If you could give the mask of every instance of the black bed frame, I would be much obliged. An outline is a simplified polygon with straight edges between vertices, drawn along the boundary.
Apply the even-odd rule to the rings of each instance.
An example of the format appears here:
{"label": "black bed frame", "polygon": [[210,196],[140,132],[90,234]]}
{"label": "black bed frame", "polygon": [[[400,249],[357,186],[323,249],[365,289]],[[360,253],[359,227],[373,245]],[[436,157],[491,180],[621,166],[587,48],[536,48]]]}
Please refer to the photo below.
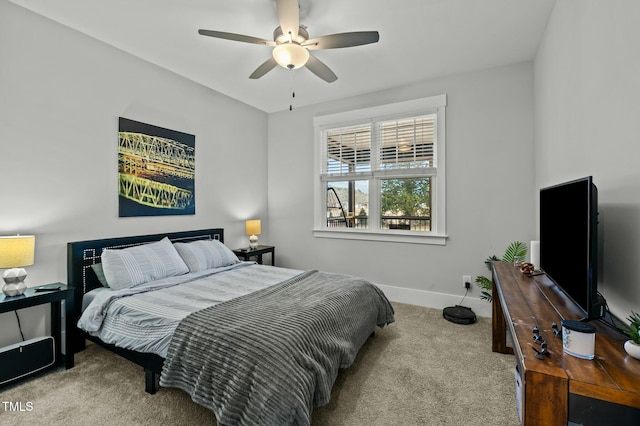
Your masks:
{"label": "black bed frame", "polygon": [[[173,242],[185,242],[197,240],[216,240],[223,242],[224,231],[221,227],[201,230],[113,238],[73,242],[67,243],[67,283],[74,293],[73,324],[76,324],[81,314],[82,300],[85,293],[102,286],[90,266],[101,262],[101,254],[104,249],[119,249],[161,240],[162,238],[167,237]],[[145,371],[145,391],[151,394],[155,393],[159,376],[165,359],[154,353],[143,353],[121,348],[114,345],[103,342],[99,339],[86,333],[79,329],[67,330],[67,338],[71,340],[66,346],[75,352],[79,352],[85,348],[85,338],[143,367]]]}

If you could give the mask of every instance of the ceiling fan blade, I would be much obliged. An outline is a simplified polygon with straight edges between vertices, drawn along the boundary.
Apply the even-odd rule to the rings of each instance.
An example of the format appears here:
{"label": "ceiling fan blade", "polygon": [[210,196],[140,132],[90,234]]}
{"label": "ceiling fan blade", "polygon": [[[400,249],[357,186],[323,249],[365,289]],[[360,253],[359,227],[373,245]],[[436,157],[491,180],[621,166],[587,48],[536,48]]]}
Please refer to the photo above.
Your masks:
{"label": "ceiling fan blade", "polygon": [[255,37],[225,32],[199,29],[198,32],[200,35],[230,40],[256,44],[269,45],[274,45],[276,44],[272,41]]}
{"label": "ceiling fan blade", "polygon": [[336,81],[338,77],[333,72],[328,66],[318,59],[313,56],[309,56],[309,58],[305,66],[314,74],[325,81],[329,83]]}
{"label": "ceiling fan blade", "polygon": [[355,32],[341,33],[317,37],[306,41],[302,45],[310,50],[327,49],[350,47],[379,42],[379,33],[376,31],[361,31],[359,32]]}
{"label": "ceiling fan blade", "polygon": [[285,35],[290,33],[293,40],[297,38],[299,26],[300,26],[299,19],[299,7],[298,0],[277,0],[277,6],[278,18],[282,31]]}
{"label": "ceiling fan blade", "polygon": [[273,57],[271,57],[258,67],[249,77],[251,79],[257,79],[263,76],[277,65],[277,63]]}

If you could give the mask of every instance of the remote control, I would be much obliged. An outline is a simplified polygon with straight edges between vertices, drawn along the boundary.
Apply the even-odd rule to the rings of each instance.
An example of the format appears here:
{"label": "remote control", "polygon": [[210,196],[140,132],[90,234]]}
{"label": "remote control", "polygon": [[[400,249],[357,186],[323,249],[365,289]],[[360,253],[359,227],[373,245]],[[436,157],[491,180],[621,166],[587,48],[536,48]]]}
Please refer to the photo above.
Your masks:
{"label": "remote control", "polygon": [[55,291],[60,290],[60,289],[59,285],[58,287],[45,287],[37,288],[36,287],[35,292],[40,292]]}

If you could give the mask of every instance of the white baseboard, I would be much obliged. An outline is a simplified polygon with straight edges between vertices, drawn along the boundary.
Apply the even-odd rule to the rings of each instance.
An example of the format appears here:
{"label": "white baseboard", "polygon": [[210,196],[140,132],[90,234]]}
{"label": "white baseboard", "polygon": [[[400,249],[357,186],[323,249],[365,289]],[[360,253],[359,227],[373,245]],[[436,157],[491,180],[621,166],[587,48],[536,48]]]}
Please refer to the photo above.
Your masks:
{"label": "white baseboard", "polygon": [[470,308],[479,316],[491,318],[492,314],[492,304],[479,298],[466,296],[460,304],[462,296],[406,288],[376,284],[385,294],[390,301],[409,304],[437,309],[441,309],[459,304]]}

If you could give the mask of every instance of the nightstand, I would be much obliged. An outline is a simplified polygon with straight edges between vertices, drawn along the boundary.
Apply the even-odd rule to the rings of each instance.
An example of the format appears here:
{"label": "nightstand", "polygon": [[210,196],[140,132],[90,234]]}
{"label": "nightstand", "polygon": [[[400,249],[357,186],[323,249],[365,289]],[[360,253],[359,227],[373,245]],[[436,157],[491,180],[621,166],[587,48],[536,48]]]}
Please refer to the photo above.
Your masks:
{"label": "nightstand", "polygon": [[271,253],[271,265],[274,266],[275,264],[275,246],[259,245],[255,249],[247,248],[235,249],[233,251],[239,259],[246,261],[253,257],[257,257],[257,263],[262,264],[263,262],[263,255],[267,253]]}
{"label": "nightstand", "polygon": [[[66,369],[74,367],[74,354],[69,343],[70,337],[74,328],[73,319],[73,294],[64,283],[52,283],[35,287],[30,287],[21,295],[8,297],[0,294],[0,313],[8,312],[49,303],[51,304],[51,334],[55,343],[55,362],[50,368],[64,364]],[[62,341],[61,337],[62,323],[62,301],[65,300],[65,317],[66,323],[65,354],[62,353]],[[40,288],[55,288],[54,290],[48,291],[36,291]]]}

